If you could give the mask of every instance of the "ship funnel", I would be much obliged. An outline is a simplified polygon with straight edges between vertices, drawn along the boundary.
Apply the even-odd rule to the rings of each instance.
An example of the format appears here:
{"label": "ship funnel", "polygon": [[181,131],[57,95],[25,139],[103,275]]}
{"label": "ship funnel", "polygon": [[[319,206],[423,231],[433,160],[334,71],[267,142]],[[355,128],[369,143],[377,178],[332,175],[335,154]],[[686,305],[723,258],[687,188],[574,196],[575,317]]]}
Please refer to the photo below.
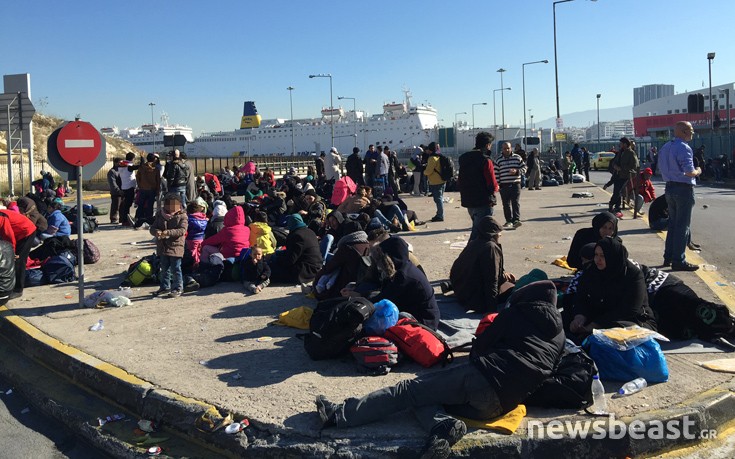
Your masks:
{"label": "ship funnel", "polygon": [[261,117],[258,113],[254,101],[245,101],[244,104],[243,115],[241,119],[240,129],[253,128],[259,128],[261,121]]}

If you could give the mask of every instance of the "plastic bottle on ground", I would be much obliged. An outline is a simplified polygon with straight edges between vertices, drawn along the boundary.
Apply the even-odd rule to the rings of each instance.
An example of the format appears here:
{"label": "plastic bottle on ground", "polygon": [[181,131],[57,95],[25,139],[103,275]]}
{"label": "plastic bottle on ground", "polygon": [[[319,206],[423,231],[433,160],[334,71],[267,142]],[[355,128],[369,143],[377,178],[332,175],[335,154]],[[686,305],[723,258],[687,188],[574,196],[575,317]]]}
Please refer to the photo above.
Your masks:
{"label": "plastic bottle on ground", "polygon": [[90,331],[99,331],[103,329],[104,328],[103,321],[101,318],[100,320],[89,328]]}
{"label": "plastic bottle on ground", "polygon": [[608,412],[607,401],[605,395],[604,388],[599,378],[599,375],[594,375],[591,387],[593,401],[591,409],[591,412],[595,414],[607,414]]}
{"label": "plastic bottle on ground", "polygon": [[621,395],[630,395],[640,391],[646,387],[647,387],[647,381],[643,378],[637,378],[633,380],[626,383],[619,389],[618,393]]}
{"label": "plastic bottle on ground", "polygon": [[710,264],[703,264],[699,267],[704,271],[717,271],[717,266]]}

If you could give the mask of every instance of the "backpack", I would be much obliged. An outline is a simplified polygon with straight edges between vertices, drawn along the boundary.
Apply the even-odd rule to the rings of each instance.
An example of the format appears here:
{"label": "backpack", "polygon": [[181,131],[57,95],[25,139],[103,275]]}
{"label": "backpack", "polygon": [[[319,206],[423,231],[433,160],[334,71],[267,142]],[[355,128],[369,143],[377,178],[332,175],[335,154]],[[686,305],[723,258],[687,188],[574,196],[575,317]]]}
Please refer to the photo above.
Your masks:
{"label": "backpack", "polygon": [[374,313],[374,305],[368,300],[361,297],[340,298],[321,300],[314,311],[309,323],[310,332],[304,336],[304,346],[306,351],[313,360],[320,360],[337,357],[347,352],[352,344],[357,340],[362,330],[362,324]]}
{"label": "backpack", "polygon": [[96,263],[100,260],[101,256],[98,247],[91,241],[86,238],[83,242],[83,258],[85,264],[92,264]]}
{"label": "backpack", "polygon": [[453,360],[453,355],[448,345],[442,336],[430,328],[420,323],[415,319],[411,317],[405,317],[398,320],[396,325],[387,329],[383,336],[395,343],[402,354],[407,356],[421,365],[427,368],[441,362],[445,365]]}
{"label": "backpack", "polygon": [[559,361],[550,376],[544,380],[537,390],[524,401],[527,405],[551,408],[576,409],[586,408],[592,404],[592,394],[591,387],[593,376],[598,373],[595,363],[583,349],[572,346],[568,340]]}
{"label": "backpack", "polygon": [[[92,233],[97,230],[98,226],[97,218],[91,216],[83,215],[82,218],[83,229],[83,233]],[[69,215],[70,226],[71,226],[71,234],[76,234],[78,231],[76,225],[76,213]]]}
{"label": "backpack", "polygon": [[387,339],[379,336],[366,336],[358,340],[350,349],[353,356],[357,360],[358,368],[361,372],[365,372],[371,375],[384,375],[389,373],[392,366],[398,364],[398,349],[394,343]]}
{"label": "backpack", "polygon": [[439,154],[439,158],[440,168],[441,168],[440,172],[441,180],[448,181],[454,177],[454,167],[452,159],[447,156]]}
{"label": "backpack", "polygon": [[123,285],[130,285],[137,286],[145,283],[152,284],[156,283],[159,269],[159,260],[156,254],[152,254],[141,259],[131,264],[128,269]]}
{"label": "backpack", "polygon": [[70,252],[62,252],[61,254],[50,257],[42,266],[44,284],[57,284],[75,281],[76,277],[74,266],[76,263],[76,257]]}

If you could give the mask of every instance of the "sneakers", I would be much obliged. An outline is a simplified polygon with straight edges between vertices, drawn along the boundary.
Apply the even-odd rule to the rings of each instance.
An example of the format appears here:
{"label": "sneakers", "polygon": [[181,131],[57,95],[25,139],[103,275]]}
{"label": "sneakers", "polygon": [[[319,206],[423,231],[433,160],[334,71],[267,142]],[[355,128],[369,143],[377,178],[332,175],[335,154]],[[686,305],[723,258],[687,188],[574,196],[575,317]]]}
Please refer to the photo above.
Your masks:
{"label": "sneakers", "polygon": [[506,222],[502,227],[502,228],[507,230],[510,229],[515,229],[513,222]]}
{"label": "sneakers", "polygon": [[451,454],[451,447],[446,439],[440,438],[434,435],[430,437],[418,456],[421,459],[447,459]]}
{"label": "sneakers", "polygon": [[670,267],[672,265],[672,261],[669,259],[664,258],[664,260],[662,266],[663,267]]}
{"label": "sneakers", "polygon": [[442,222],[445,220],[441,217],[435,216],[429,221],[434,222]]}
{"label": "sneakers", "polygon": [[519,220],[517,220],[513,222],[513,226],[514,228],[518,228],[518,227],[522,226],[522,222]]}
{"label": "sneakers", "polygon": [[685,261],[686,262],[684,262],[680,264],[672,264],[671,270],[674,271],[695,271],[699,269],[699,266],[697,265],[692,264]]}
{"label": "sneakers", "polygon": [[168,297],[172,298],[176,298],[180,297],[182,293],[181,290],[176,289],[169,291]]}
{"label": "sneakers", "polygon": [[159,288],[159,290],[155,291],[152,295],[157,297],[158,296],[166,295],[170,293],[172,291],[169,289]]}
{"label": "sneakers", "polygon": [[697,250],[701,250],[701,246],[700,245],[693,242],[689,242],[687,246],[689,249],[694,251]]}
{"label": "sneakers", "polygon": [[435,425],[431,430],[430,435],[424,447],[419,455],[420,459],[445,459],[449,457],[451,453],[451,447],[459,441],[466,433],[467,429],[465,423],[459,420],[453,419],[447,419]]}
{"label": "sneakers", "polygon": [[619,219],[622,219],[623,218],[623,214],[622,212],[618,210],[619,211],[615,212],[615,216]]}
{"label": "sneakers", "polygon": [[318,395],[315,400],[316,406],[317,411],[320,417],[322,424],[322,428],[325,428],[337,425],[336,418],[336,412],[340,405],[332,402],[327,399],[322,395]]}

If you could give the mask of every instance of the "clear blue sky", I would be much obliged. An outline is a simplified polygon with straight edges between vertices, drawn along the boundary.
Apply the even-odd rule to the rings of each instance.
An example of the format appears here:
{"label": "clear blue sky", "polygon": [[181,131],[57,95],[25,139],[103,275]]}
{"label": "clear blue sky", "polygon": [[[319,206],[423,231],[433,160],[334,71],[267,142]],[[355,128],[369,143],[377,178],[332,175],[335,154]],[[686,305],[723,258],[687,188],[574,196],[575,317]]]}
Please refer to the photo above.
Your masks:
{"label": "clear blue sky", "polygon": [[[33,102],[46,98],[45,112],[69,119],[77,113],[97,126],[135,126],[151,121],[149,102],[155,102],[156,121],[163,109],[172,121],[191,125],[196,132],[237,128],[244,100],[254,100],[263,118],[289,118],[289,85],[293,86],[294,118],[318,116],[321,107],[330,105],[328,79],[307,79],[309,73],[332,73],[335,103],[351,110],[352,100],[337,101],[337,96],[357,97],[357,108],[378,113],[383,103],[402,100],[402,87],[411,88],[415,102],[429,102],[438,109],[442,125],[451,125],[457,112],[468,112],[458,118],[471,123],[472,103],[488,102],[488,106],[475,106],[476,126],[493,124],[492,90],[501,87],[497,68],[505,67],[504,84],[513,88],[505,94],[505,122],[522,124],[521,63],[549,59],[549,64],[526,65],[526,102],[537,122],[555,116],[552,2],[548,0],[469,0],[273,1],[105,1],[79,0],[72,2],[44,1],[7,1],[2,6],[0,73],[31,73]],[[735,49],[730,28],[735,7],[731,0],[686,1],[676,0],[577,0],[556,6],[561,114],[596,109],[595,93],[602,93],[601,108],[632,106],[633,88],[644,84],[673,83],[677,92],[701,88],[708,80],[707,52],[717,52],[712,68],[713,85],[735,81]],[[497,118],[501,117],[500,96],[497,92]]]}

